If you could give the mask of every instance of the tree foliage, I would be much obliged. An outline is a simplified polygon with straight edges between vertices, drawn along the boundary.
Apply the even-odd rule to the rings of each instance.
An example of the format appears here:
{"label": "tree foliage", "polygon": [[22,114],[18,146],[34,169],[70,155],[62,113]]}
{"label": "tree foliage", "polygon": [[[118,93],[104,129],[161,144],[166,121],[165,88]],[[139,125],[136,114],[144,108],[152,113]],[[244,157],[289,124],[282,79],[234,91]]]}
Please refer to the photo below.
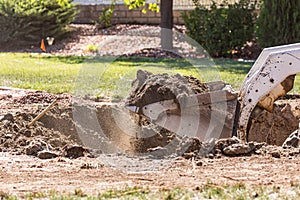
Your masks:
{"label": "tree foliage", "polygon": [[300,0],[262,0],[262,4],[260,13],[257,24],[258,26],[257,32],[258,40],[259,44],[263,47],[268,47],[278,45],[300,42]]}
{"label": "tree foliage", "polygon": [[68,30],[67,25],[74,21],[74,19],[76,12],[75,6],[68,0],[0,0],[0,43],[5,44],[17,42],[19,43],[29,43],[34,44],[40,42],[41,39],[50,36],[57,38],[61,38]]}
{"label": "tree foliage", "polygon": [[156,3],[149,3],[147,8],[146,4],[146,0],[124,0],[125,5],[127,5],[131,11],[133,9],[138,9],[142,8],[142,12],[145,13],[147,12],[147,9],[151,11],[159,12],[160,10],[159,6],[158,5],[158,0],[156,0]]}

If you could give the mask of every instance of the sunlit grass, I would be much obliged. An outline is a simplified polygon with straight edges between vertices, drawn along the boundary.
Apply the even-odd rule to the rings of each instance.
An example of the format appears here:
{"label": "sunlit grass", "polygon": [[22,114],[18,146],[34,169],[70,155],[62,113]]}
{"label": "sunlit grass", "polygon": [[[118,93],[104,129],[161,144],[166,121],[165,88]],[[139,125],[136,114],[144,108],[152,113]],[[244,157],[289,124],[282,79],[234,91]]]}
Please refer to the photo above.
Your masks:
{"label": "sunlit grass", "polygon": [[42,90],[55,93],[70,92],[70,90],[74,84],[74,77],[76,77],[80,68],[80,63],[69,63],[62,60],[56,59],[49,59],[46,57],[39,55],[24,54],[6,53],[0,53],[0,84],[4,86]]}
{"label": "sunlit grass", "polygon": [[[165,73],[172,74],[179,73],[183,75],[191,75],[196,77],[205,82],[221,80],[231,85],[237,91],[241,88],[242,83],[253,63],[246,63],[225,59],[217,59],[213,60],[205,59],[194,60],[174,59],[136,58],[93,57],[79,57],[73,56],[65,57],[49,55],[18,53],[0,53],[0,85],[4,86],[42,90],[53,93],[73,93],[101,97],[107,96],[111,97],[120,98],[124,97],[128,92],[131,86],[131,82],[135,79],[136,71],[141,69],[156,73]],[[300,91],[300,81],[296,80],[295,86],[292,92],[296,93]]]}

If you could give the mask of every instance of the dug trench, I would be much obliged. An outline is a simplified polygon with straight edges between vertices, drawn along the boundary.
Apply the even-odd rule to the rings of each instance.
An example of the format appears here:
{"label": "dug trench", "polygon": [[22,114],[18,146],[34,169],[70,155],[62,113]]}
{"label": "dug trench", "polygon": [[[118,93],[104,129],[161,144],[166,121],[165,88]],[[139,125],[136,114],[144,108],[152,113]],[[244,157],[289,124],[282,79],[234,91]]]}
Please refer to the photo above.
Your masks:
{"label": "dug trench", "polygon": [[[295,156],[300,154],[299,148],[281,148],[282,144],[291,133],[298,128],[299,118],[300,99],[296,98],[277,100],[273,114],[264,110],[257,118],[253,120],[247,144],[243,144],[236,138],[229,138],[228,134],[231,130],[230,124],[232,115],[227,113],[220,138],[211,139],[206,142],[201,141],[200,137],[189,137],[188,133],[181,135],[176,134],[152,123],[149,119],[133,113],[126,109],[123,105],[142,106],[159,101],[173,99],[182,104],[184,98],[191,95],[219,90],[225,90],[231,93],[235,93],[224,84],[211,84],[201,83],[197,78],[163,74],[157,75],[144,71],[137,71],[137,79],[133,81],[131,90],[127,98],[121,102],[115,103],[108,101],[95,101],[91,99],[76,98],[65,94],[55,95],[40,91],[26,90],[7,88],[1,88],[0,97],[1,101],[0,126],[0,151],[36,156],[43,159],[61,156],[75,158],[83,156],[96,157],[100,154],[126,153],[132,155],[143,153],[143,155],[159,158],[172,155],[181,156],[186,158],[231,156],[252,155],[270,155],[274,157],[289,156]],[[29,127],[28,124],[52,102],[57,98],[59,99],[58,103],[39,120]],[[225,112],[234,112],[232,102],[227,102],[229,106]],[[210,106],[206,106],[201,112],[202,115],[208,115]]]}

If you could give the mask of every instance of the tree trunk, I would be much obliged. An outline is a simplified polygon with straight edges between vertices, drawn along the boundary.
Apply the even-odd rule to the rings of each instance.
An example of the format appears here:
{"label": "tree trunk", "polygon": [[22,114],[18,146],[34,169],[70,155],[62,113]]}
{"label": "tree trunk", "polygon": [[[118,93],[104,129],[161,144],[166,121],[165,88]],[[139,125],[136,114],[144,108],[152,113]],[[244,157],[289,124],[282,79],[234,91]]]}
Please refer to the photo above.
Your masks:
{"label": "tree trunk", "polygon": [[173,35],[172,31],[173,25],[173,0],[162,0],[160,1],[161,17],[161,45],[162,49],[169,50],[171,50],[173,47]]}

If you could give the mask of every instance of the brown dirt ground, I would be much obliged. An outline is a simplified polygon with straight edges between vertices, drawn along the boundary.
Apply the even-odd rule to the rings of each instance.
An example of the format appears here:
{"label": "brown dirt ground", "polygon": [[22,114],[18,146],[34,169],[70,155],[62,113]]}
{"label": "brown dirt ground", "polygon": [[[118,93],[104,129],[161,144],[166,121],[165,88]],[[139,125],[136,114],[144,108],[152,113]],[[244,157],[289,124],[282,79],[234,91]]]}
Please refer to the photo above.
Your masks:
{"label": "brown dirt ground", "polygon": [[[97,154],[95,157],[93,153],[82,154],[78,156],[78,152],[74,154],[77,159],[67,156],[66,152],[67,146],[81,145],[80,140],[72,128],[73,124],[68,120],[69,108],[71,102],[70,95],[54,95],[39,91],[2,88],[0,97],[1,119],[9,117],[8,113],[13,115],[15,122],[19,119],[15,116],[21,116],[26,119],[20,120],[23,124],[18,124],[18,130],[13,131],[14,127],[4,125],[11,119],[1,120],[0,125],[1,140],[0,165],[0,191],[24,197],[27,192],[34,192],[54,190],[65,193],[72,193],[76,189],[81,188],[85,193],[93,194],[110,189],[120,189],[131,186],[147,187],[154,190],[161,189],[169,189],[180,187],[195,190],[209,180],[218,185],[225,184],[245,183],[250,186],[258,185],[287,187],[294,183],[300,183],[299,171],[300,167],[300,148],[294,148],[284,149],[280,147],[267,145],[260,143],[254,143],[258,148],[252,153],[247,155],[234,157],[224,155],[219,152],[210,154],[205,158],[198,158],[192,159],[193,155],[189,154],[168,160],[168,158],[156,159],[146,156],[129,157],[122,154],[111,154],[108,162],[105,154]],[[30,146],[30,141],[43,141],[51,146],[50,151],[55,153],[55,157],[50,159],[40,159],[34,154],[26,153],[26,147]],[[31,134],[25,133],[26,125],[30,121],[56,98],[60,98],[60,102],[54,107],[31,128]],[[99,102],[106,106],[96,107],[101,116],[99,119],[111,118],[107,106],[111,103]],[[112,135],[112,139],[119,144],[131,144],[122,136],[116,137]],[[112,130],[111,133],[121,133],[123,130]],[[114,129],[117,125],[109,125],[107,129]],[[127,163],[131,160],[135,161],[134,165]],[[6,141],[11,143],[5,148]],[[124,145],[122,148],[126,150],[128,146]],[[41,148],[48,149],[41,144]],[[133,138],[127,135],[128,140]],[[12,132],[9,136],[8,129]]]}
{"label": "brown dirt ground", "polygon": [[[55,95],[38,91],[9,89],[1,88],[0,93],[0,119],[7,118],[0,121],[0,190],[23,197],[27,192],[34,192],[54,190],[66,193],[72,193],[76,189],[81,188],[85,193],[93,194],[110,189],[121,189],[127,186],[137,186],[148,187],[153,190],[160,189],[171,189],[177,186],[193,190],[211,180],[215,185],[226,184],[233,184],[241,182],[251,186],[261,185],[287,187],[294,183],[300,183],[300,152],[299,148],[282,149],[281,147],[261,144],[256,144],[256,149],[251,154],[235,157],[225,156],[216,151],[205,158],[190,159],[190,154],[180,157],[168,162],[166,166],[158,170],[147,170],[137,173],[129,173],[128,166],[132,168],[132,165],[122,163],[125,158],[122,153],[112,156],[112,160],[118,165],[114,167],[110,162],[106,162],[105,154],[96,154],[88,148],[83,148],[72,154],[69,150],[73,147],[81,147],[82,143],[90,142],[90,148],[94,138],[89,141],[82,142],[76,133],[76,126],[70,118],[71,100],[70,94]],[[85,55],[84,49],[88,45],[103,41],[106,36],[119,29],[135,28],[121,25],[116,27],[106,33],[99,31],[88,25],[79,25],[80,29],[79,34],[53,46],[51,51],[56,54],[67,55]],[[300,99],[280,101],[275,114],[263,114],[254,123],[267,123],[263,130],[256,131],[261,137],[258,142],[266,142],[271,143],[270,136],[270,127],[287,127],[289,121],[296,123],[299,116]],[[26,125],[56,98],[60,98],[59,103],[30,129]],[[96,108],[97,118],[102,119],[111,118],[112,112],[108,102],[100,102]],[[153,159],[141,156],[137,159],[143,160],[134,167],[141,168],[155,165],[160,166],[165,159]],[[120,147],[126,151],[132,149],[132,134],[122,137],[110,137],[118,144],[126,144]],[[109,134],[115,132],[122,133],[122,129],[118,128],[116,124],[110,125],[105,124],[104,127]],[[38,152],[43,150],[50,151],[53,158],[49,159],[38,159]],[[41,52],[38,46],[25,49],[17,49],[17,51],[28,52]],[[289,113],[288,117],[284,119],[278,114],[282,110]],[[281,139],[287,137],[287,133],[271,132],[276,136],[284,135]],[[271,115],[271,120],[264,120],[266,115]],[[6,49],[0,51],[16,51],[16,49]],[[26,150],[31,145],[35,151]],[[124,126],[128,125],[125,119]],[[118,111],[113,113],[118,116]],[[15,121],[10,121],[12,116]],[[79,157],[75,159],[71,157]]]}
{"label": "brown dirt ground", "polygon": [[[148,187],[153,190],[164,189],[171,189],[177,187],[181,187],[193,190],[200,186],[206,184],[208,180],[212,181],[215,185],[228,184],[244,183],[249,186],[258,186],[258,185],[284,188],[289,186],[293,183],[300,183],[299,173],[300,165],[300,157],[286,158],[279,158],[257,156],[243,157],[225,157],[218,159],[210,159],[206,158],[196,162],[189,160],[178,160],[174,162],[168,167],[159,171],[146,173],[129,174],[114,168],[103,166],[101,160],[86,157],[75,159],[57,158],[49,160],[42,160],[37,158],[22,155],[18,156],[1,153],[0,172],[0,190],[21,196],[29,192],[36,192],[53,190],[66,193],[73,193],[75,189],[81,188],[86,194],[96,194],[105,190],[114,189],[123,189],[127,186],[131,186]],[[84,166],[90,166],[88,170]]]}

